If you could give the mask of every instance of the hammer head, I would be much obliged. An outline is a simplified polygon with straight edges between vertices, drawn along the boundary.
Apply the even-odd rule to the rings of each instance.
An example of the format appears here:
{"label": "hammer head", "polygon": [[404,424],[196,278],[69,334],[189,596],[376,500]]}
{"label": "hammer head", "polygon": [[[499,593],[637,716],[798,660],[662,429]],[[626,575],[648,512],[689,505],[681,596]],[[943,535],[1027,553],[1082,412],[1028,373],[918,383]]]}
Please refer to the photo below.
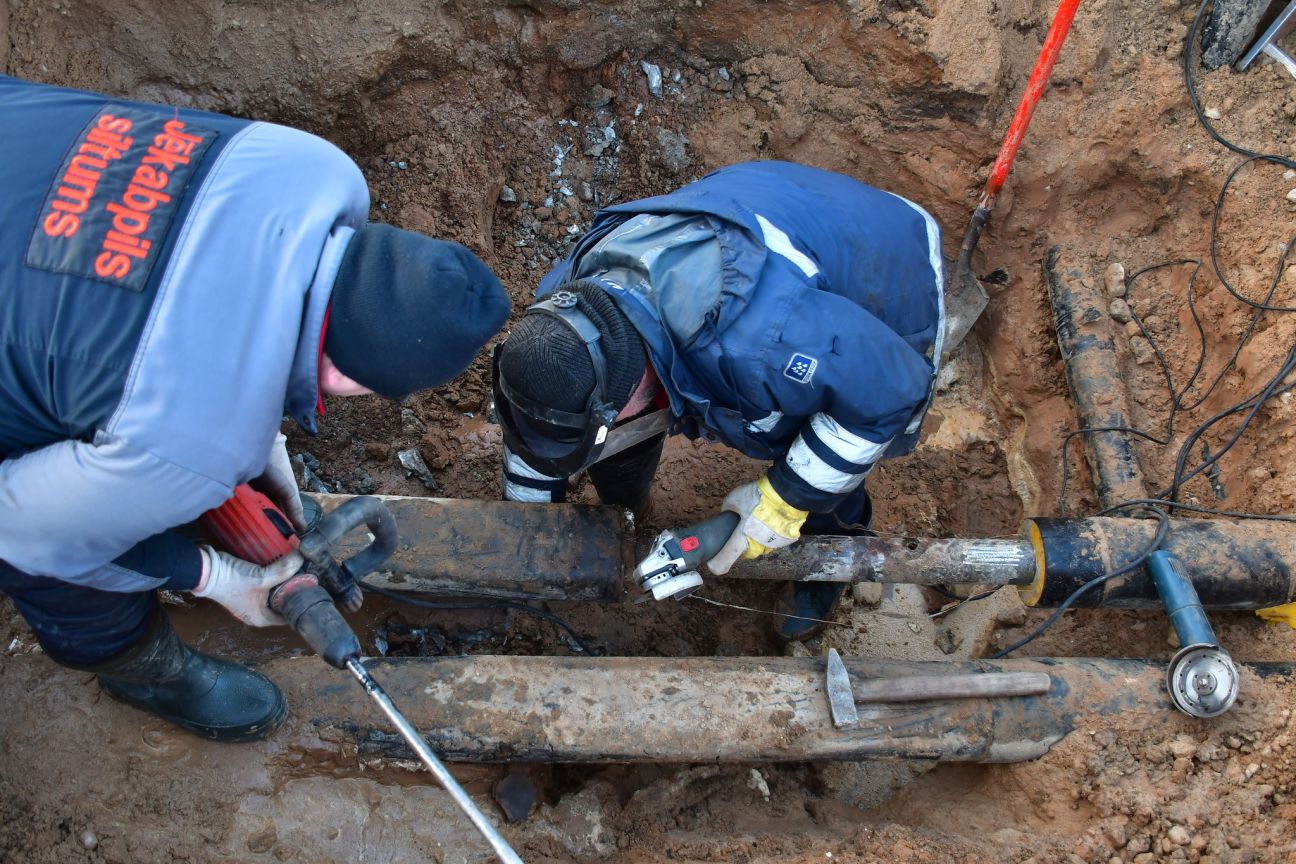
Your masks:
{"label": "hammer head", "polygon": [[830,648],[827,655],[826,674],[826,687],[832,721],[835,728],[853,728],[858,726],[858,715],[852,688],[847,671],[841,658],[836,649]]}

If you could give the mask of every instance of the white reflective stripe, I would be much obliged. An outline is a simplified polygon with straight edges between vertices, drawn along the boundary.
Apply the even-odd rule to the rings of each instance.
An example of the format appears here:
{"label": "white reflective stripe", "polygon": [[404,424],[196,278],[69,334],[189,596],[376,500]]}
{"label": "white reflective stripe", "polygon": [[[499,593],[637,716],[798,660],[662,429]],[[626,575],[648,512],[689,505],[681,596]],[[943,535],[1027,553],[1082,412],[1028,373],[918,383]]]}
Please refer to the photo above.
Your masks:
{"label": "white reflective stripe", "polygon": [[784,415],[779,411],[774,411],[765,417],[754,421],[749,421],[745,424],[749,431],[769,432],[781,421]]}
{"label": "white reflective stripe", "polygon": [[840,471],[826,463],[806,445],[799,434],[784,457],[786,463],[801,479],[814,488],[826,493],[837,494],[852,491],[866,478],[868,471],[855,474]]}
{"label": "white reflective stripe", "polygon": [[[945,297],[945,282],[941,249],[939,228],[934,219],[925,209],[903,197],[892,193],[887,192],[914,209],[924,220],[926,226],[929,249],[929,260],[936,278],[936,290],[938,309],[938,320],[932,360],[933,366],[933,382],[939,373],[941,365],[946,326]],[[918,431],[924,418],[930,399],[924,401],[906,429],[904,434],[912,434]]]}
{"label": "white reflective stripe", "polygon": [[530,467],[525,461],[505,447],[503,452],[504,480],[504,493],[507,500],[528,503],[552,503],[552,491],[545,489],[539,489],[521,485],[510,481],[508,477],[509,473],[529,479],[549,481],[565,480],[542,474]]}
{"label": "white reflective stripe", "polygon": [[851,432],[843,427],[832,417],[822,412],[811,417],[810,424],[815,434],[834,453],[846,461],[859,466],[865,466],[877,461],[889,446],[890,440],[881,443],[877,443]]}
{"label": "white reflective stripe", "polygon": [[506,476],[504,480],[504,493],[506,500],[515,502],[528,503],[553,503],[552,493],[550,490],[527,487],[512,482]]}
{"label": "white reflective stripe", "polygon": [[808,277],[813,277],[820,271],[814,261],[795,247],[787,234],[759,214],[754,214],[762,230],[763,238],[767,249],[785,258],[795,265]]}

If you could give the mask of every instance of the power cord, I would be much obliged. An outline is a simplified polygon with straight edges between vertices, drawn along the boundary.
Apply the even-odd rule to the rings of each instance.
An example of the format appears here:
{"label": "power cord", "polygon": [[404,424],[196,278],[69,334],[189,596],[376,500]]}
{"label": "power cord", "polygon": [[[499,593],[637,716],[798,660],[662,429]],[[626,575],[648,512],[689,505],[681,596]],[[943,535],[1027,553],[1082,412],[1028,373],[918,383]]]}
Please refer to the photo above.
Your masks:
{"label": "power cord", "polygon": [[[1243,168],[1260,161],[1296,169],[1296,161],[1280,155],[1259,153],[1228,141],[1215,130],[1201,108],[1193,76],[1193,57],[1203,16],[1211,0],[1202,0],[1187,37],[1183,58],[1185,86],[1198,121],[1214,141],[1246,158],[1231,170],[1221,188],[1212,213],[1208,249],[1213,272],[1231,296],[1256,311],[1227,360],[1206,389],[1191,404],[1185,401],[1205,366],[1208,340],[1195,304],[1194,284],[1203,262],[1193,259],[1178,259],[1144,267],[1125,280],[1128,291],[1143,274],[1174,266],[1194,264],[1188,283],[1187,302],[1199,339],[1198,361],[1183,388],[1176,391],[1168,362],[1160,346],[1131,305],[1131,317],[1152,347],[1171,398],[1166,428],[1163,438],[1131,427],[1114,426],[1082,428],[1066,434],[1061,450],[1062,473],[1058,506],[1058,514],[1065,514],[1065,497],[1069,476],[1068,445],[1075,436],[1107,432],[1132,434],[1166,447],[1174,438],[1174,424],[1177,413],[1194,410],[1204,404],[1234,365],[1265,312],[1296,313],[1296,307],[1271,304],[1296,241],[1296,235],[1284,247],[1264,300],[1258,303],[1243,295],[1228,280],[1220,266],[1218,252],[1219,223],[1228,191]],[[1221,510],[1176,501],[1182,486],[1217,463],[1242,437],[1262,407],[1271,399],[1296,387],[1296,382],[1282,383],[1296,368],[1296,344],[1292,345],[1273,377],[1257,392],[1206,419],[1187,436],[1177,452],[1171,485],[1151,498],[1126,501],[1100,511],[1099,516],[1135,507],[1155,516],[1160,522],[1150,546],[1131,562],[1082,584],[1032,633],[990,656],[999,659],[1035,640],[1046,631],[1086,592],[1143,565],[1165,540],[1169,530],[1168,508],[1233,518],[1296,522],[1296,517]],[[1186,466],[1195,444],[1220,421],[1244,411],[1248,412],[1225,445],[1190,469]]]}

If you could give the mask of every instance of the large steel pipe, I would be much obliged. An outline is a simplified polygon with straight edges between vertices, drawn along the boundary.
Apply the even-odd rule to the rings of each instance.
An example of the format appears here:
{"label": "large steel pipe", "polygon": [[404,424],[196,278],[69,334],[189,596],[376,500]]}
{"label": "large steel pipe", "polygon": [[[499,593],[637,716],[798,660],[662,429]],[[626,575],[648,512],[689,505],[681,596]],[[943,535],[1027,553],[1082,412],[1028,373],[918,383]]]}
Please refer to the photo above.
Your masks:
{"label": "large steel pipe", "polygon": [[[563,600],[614,602],[628,597],[626,579],[648,544],[634,542],[629,525],[615,508],[439,499],[384,497],[396,520],[401,539],[385,573],[373,574],[368,581],[397,590]],[[988,539],[876,537],[806,537],[790,548],[752,561],[740,561],[725,578],[764,580],[1006,585],[1020,586],[1027,605],[1056,606],[1081,585],[1135,559],[1148,547],[1158,524],[1150,520],[1098,517],[1082,519],[1027,519],[1020,539]],[[1276,521],[1213,519],[1172,519],[1163,548],[1178,557],[1206,608],[1255,609],[1296,601],[1296,524]],[[1126,608],[1161,608],[1156,587],[1142,566],[1083,595],[1078,605]],[[338,554],[347,555],[368,541],[358,531],[340,542]],[[321,495],[326,510],[334,508],[350,496]]]}
{"label": "large steel pipe", "polygon": [[[1276,521],[1215,519],[1172,519],[1162,549],[1178,558],[1205,608],[1257,609],[1286,603],[1296,598],[1296,524]],[[1083,584],[1130,563],[1148,549],[1159,525],[1155,520],[1098,517],[1085,519],[1027,519],[1025,532],[1038,552],[1041,576],[1022,592],[1027,605],[1057,606]],[[1144,565],[1129,572],[1088,590],[1077,602],[1077,606],[1127,608],[1162,608],[1152,576]]]}
{"label": "large steel pipe", "polygon": [[[930,663],[844,659],[854,682],[921,676],[967,675],[990,671],[1044,673],[1051,677],[1052,689],[1039,696],[886,703],[860,702],[858,729],[834,729],[826,691],[824,658],[575,658],[477,656],[446,658],[396,658],[366,662],[436,752],[448,760],[551,762],[744,762],[910,758],[972,762],[1013,762],[1037,758],[1091,715],[1138,713],[1149,727],[1175,715],[1164,689],[1164,662],[1096,659],[1019,660]],[[330,674],[314,657],[272,662],[264,670],[284,688],[294,709],[327,741],[351,741],[364,753],[407,758],[409,753],[347,676]],[[1292,674],[1293,664],[1242,666],[1243,687],[1251,699],[1265,700],[1270,676]]]}
{"label": "large steel pipe", "polygon": [[[571,505],[533,505],[511,502],[388,496],[378,496],[395,517],[400,537],[398,547],[380,572],[371,575],[367,581],[389,589],[451,595],[468,593],[513,598],[616,602],[626,595],[622,574],[633,552],[625,518],[617,508]],[[343,559],[366,545],[367,538],[357,532],[338,543],[336,555]],[[324,494],[314,496],[326,510],[334,509],[353,496]]]}

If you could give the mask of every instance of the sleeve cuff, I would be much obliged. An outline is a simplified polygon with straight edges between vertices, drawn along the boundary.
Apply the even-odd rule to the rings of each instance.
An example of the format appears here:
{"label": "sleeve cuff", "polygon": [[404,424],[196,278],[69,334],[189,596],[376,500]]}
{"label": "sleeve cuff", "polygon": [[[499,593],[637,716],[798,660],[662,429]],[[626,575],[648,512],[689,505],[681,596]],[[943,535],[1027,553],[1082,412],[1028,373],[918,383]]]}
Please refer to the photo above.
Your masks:
{"label": "sleeve cuff", "polygon": [[197,584],[201,576],[202,565],[200,552],[194,544],[175,531],[167,531],[149,538],[137,544],[112,562],[117,566],[150,578],[164,580],[159,587],[174,590],[192,590]]}

